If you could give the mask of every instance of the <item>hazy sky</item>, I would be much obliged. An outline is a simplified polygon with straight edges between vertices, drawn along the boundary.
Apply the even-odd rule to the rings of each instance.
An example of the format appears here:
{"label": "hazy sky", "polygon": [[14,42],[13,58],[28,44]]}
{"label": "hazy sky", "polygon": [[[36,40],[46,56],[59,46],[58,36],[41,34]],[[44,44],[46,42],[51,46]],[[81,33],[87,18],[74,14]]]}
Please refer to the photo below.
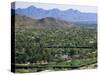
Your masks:
{"label": "hazy sky", "polygon": [[16,9],[19,8],[26,8],[32,5],[38,8],[42,8],[47,10],[50,9],[57,8],[61,10],[65,10],[73,8],[72,9],[78,10],[82,12],[88,12],[97,13],[97,7],[91,6],[85,6],[81,5],[83,6],[77,5],[73,5],[63,4],[65,5],[59,4],[51,4],[39,3],[25,2],[16,2]]}

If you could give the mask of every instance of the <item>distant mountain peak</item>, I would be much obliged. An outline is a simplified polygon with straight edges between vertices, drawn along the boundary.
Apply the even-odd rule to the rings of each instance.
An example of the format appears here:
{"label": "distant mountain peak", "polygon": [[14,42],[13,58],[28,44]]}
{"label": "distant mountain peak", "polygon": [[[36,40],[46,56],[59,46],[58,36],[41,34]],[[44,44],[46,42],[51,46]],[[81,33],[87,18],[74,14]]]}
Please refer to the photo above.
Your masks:
{"label": "distant mountain peak", "polygon": [[35,11],[33,10],[37,11],[38,8],[37,8],[34,6],[30,6],[26,8],[24,8],[25,11],[31,13]]}
{"label": "distant mountain peak", "polygon": [[71,13],[69,12],[73,13],[71,12],[76,13],[82,13],[78,10],[77,10],[70,8],[72,9],[65,10],[65,12],[68,12]]}

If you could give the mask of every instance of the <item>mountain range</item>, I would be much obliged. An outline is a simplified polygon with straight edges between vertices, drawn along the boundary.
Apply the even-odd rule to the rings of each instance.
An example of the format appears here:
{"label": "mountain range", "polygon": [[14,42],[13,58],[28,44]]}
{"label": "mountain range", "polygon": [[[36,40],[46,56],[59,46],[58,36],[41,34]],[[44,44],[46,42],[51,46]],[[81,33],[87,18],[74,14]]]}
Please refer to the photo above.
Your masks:
{"label": "mountain range", "polygon": [[[20,15],[16,14],[15,17],[15,28],[18,29],[23,29],[21,30],[26,29],[33,29],[31,28],[40,29],[47,29],[58,28],[56,29],[61,28],[65,29],[69,28],[67,29],[74,27],[73,23],[62,20],[56,19],[51,17],[47,17],[40,19],[33,19],[24,15]],[[14,15],[12,15],[12,18],[14,18]]]}
{"label": "mountain range", "polygon": [[[62,10],[56,8],[48,10],[42,8],[38,8],[34,6],[29,6],[31,7],[23,8],[19,8],[15,9],[15,14],[24,15],[25,15],[32,18],[37,19],[39,19],[47,17],[52,17],[57,19],[66,20],[64,21],[78,22],[92,22],[96,23],[97,19],[97,14],[95,13],[90,13],[92,12],[87,13],[85,12],[81,12],[78,10],[70,9],[62,11]],[[14,10],[13,8],[12,10]]]}

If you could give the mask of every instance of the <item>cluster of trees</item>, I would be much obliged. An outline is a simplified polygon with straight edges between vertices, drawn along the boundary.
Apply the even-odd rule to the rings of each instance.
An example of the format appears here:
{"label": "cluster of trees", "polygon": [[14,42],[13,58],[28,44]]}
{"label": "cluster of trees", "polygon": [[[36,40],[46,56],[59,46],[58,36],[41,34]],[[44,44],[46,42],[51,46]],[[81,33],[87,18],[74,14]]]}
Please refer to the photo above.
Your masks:
{"label": "cluster of trees", "polygon": [[[64,30],[60,29],[46,29],[40,30],[42,29],[38,30],[37,29],[21,30],[17,30],[16,33],[16,40],[15,38],[16,46],[16,63],[20,64],[24,63],[24,64],[29,62],[30,63],[48,63],[53,61],[55,62],[61,59],[62,56],[67,55],[69,55],[67,56],[71,59],[73,59],[76,55],[78,59],[87,58],[96,58],[96,52],[97,54],[96,50],[97,44],[96,29],[82,28],[74,28],[69,30],[67,29],[68,30],[62,29]],[[62,48],[53,48],[53,46],[59,47],[59,46]],[[85,49],[84,47],[88,47],[90,48]],[[84,48],[76,48],[78,47],[82,47]],[[68,48],[70,47],[75,47],[73,48]],[[66,48],[63,47],[66,46]],[[48,48],[49,47],[51,48]]]}

